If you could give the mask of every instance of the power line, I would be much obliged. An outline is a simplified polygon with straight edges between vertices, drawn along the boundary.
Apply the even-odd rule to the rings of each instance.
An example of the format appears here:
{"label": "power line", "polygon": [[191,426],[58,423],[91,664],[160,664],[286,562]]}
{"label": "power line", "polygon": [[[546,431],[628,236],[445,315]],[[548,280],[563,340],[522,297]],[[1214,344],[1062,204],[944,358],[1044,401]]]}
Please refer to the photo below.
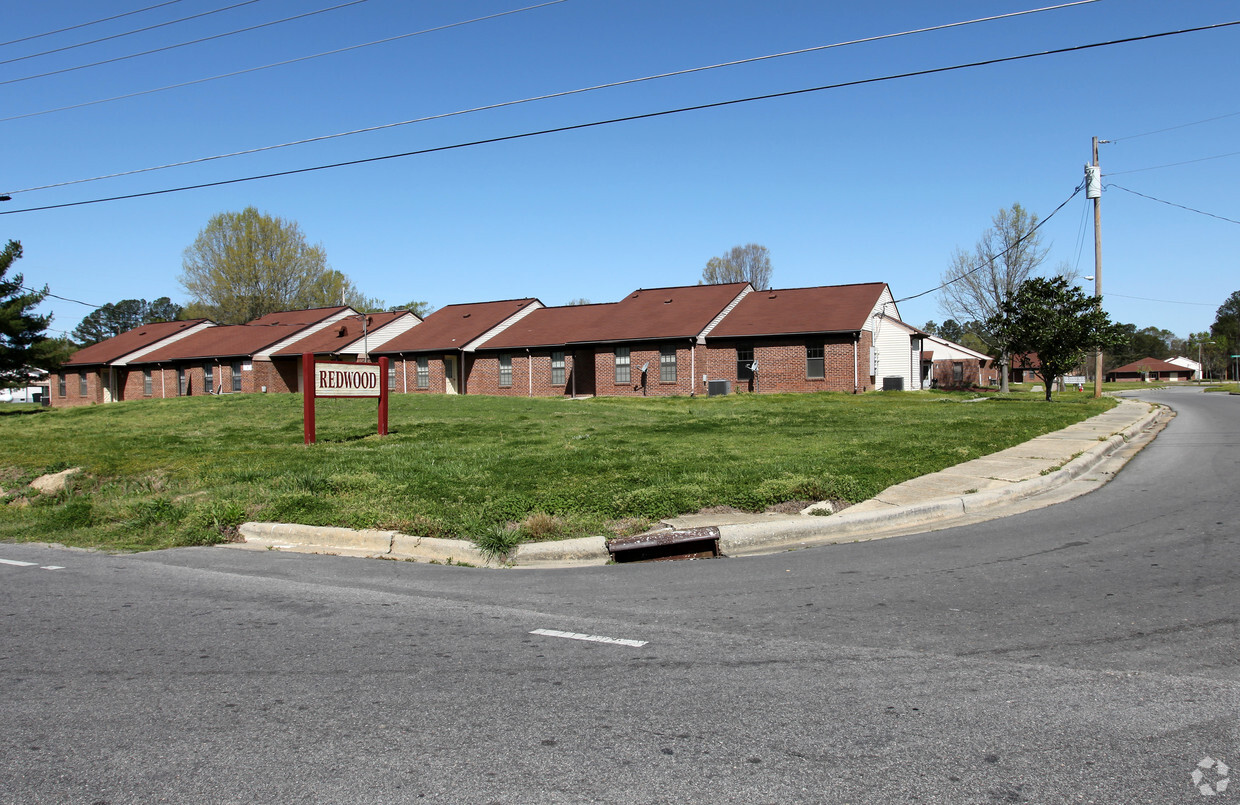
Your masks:
{"label": "power line", "polygon": [[1015,249],[1032,236],[1047,222],[1061,210],[1084,188],[1084,184],[1077,186],[1070,196],[1066,199],[1047,216],[1039,221],[1024,235],[1011,244],[1008,248],[976,267],[934,288],[897,300],[892,301],[896,303],[908,301],[936,292],[994,264],[998,260]]}
{"label": "power line", "polygon": [[53,298],[82,305],[93,308],[97,308],[102,306],[95,305],[79,300],[61,296],[51,293],[46,286],[41,290],[28,287],[20,284],[18,287],[31,293]]}
{"label": "power line", "polygon": [[260,29],[366,2],[368,0],[349,0],[337,5],[239,29],[193,40],[170,45],[81,65],[0,81],[1,86],[90,68],[206,42]]}
{"label": "power line", "polygon": [[218,8],[173,20],[159,23],[87,41],[0,61],[0,65],[8,64],[87,46],[124,37],[223,12],[262,1],[263,0],[244,0],[232,5]]}
{"label": "power line", "polygon": [[129,16],[181,2],[183,0],[168,0],[164,2],[127,12],[46,32],[27,36],[0,43],[0,47],[45,37]]}
{"label": "power line", "polygon": [[569,0],[549,0],[538,4],[516,9],[483,16],[377,40],[259,66],[145,90],[48,109],[0,118],[0,123],[76,109],[195,85],[319,58],[435,32],[562,3]]}
{"label": "power line", "polygon": [[1146,195],[1112,183],[1107,183],[1106,188],[1114,188],[1154,201],[1187,211],[1235,224],[1240,224],[1240,220],[1236,220],[1195,209],[1187,206]]}
{"label": "power line", "polygon": [[[10,193],[30,192],[172,168],[246,155],[436,120],[527,103],[564,97],[605,89],[763,61],[830,49],[923,33],[1070,7],[1099,0],[1075,0],[1065,4],[958,22],[847,41],[658,74],[476,107],[315,137],[150,167],[10,191]],[[509,14],[553,4],[564,0],[553,0],[553,2],[502,13]]]}
{"label": "power line", "polygon": [[1182,302],[1184,301],[1156,299],[1112,293],[1108,293],[1107,297],[1116,297],[1135,300],[1168,304],[1174,304],[1198,306],[1215,307],[1216,303]]}
{"label": "power line", "polygon": [[1240,20],[1107,41],[914,71],[714,102],[531,131],[397,153],[222,180],[108,197],[34,207],[18,210],[2,210],[0,216],[110,202],[241,183],[423,155],[610,125],[736,105],[908,78],[924,76],[1067,53],[1230,27],[1240,25]]}
{"label": "power line", "polygon": [[1201,120],[1137,134],[1118,138],[1111,138],[1108,142],[1115,143],[1125,140],[1134,139],[1167,132],[1202,124],[1216,121],[1240,115],[1240,112],[1234,112]]}
{"label": "power line", "polygon": [[1192,164],[1240,155],[1240,151],[1227,153],[1190,160],[1142,168],[1111,172],[1107,175],[1111,176],[1142,172]]}

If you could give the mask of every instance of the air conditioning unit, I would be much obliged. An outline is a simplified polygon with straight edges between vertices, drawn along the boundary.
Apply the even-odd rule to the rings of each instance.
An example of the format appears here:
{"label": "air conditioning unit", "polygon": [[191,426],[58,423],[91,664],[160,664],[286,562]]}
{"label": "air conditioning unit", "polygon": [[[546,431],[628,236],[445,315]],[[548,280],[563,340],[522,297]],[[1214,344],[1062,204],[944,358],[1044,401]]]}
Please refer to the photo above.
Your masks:
{"label": "air conditioning unit", "polygon": [[708,383],[708,397],[727,395],[731,393],[731,380],[710,380]]}

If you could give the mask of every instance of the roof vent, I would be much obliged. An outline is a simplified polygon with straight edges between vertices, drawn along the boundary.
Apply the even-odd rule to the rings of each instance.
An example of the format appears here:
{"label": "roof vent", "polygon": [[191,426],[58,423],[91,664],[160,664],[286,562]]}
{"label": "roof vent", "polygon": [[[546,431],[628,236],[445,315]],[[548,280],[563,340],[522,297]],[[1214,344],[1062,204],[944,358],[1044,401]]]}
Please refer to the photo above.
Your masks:
{"label": "roof vent", "polygon": [[768,298],[771,299],[775,299],[777,296],[777,294],[773,292],[769,294]]}
{"label": "roof vent", "polygon": [[338,337],[342,338],[348,335],[348,331],[347,325],[342,325],[339,329],[338,333]]}
{"label": "roof vent", "polygon": [[463,318],[469,318],[472,314],[468,312],[467,312],[463,314]]}
{"label": "roof vent", "polygon": [[668,304],[672,302],[674,300],[673,299],[669,297],[664,300],[664,304]]}

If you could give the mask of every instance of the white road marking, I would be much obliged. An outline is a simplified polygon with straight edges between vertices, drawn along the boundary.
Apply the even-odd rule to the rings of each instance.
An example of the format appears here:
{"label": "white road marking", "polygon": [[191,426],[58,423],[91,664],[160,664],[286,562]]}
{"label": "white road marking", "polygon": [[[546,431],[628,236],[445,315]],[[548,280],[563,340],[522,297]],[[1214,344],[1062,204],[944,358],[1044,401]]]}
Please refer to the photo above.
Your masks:
{"label": "white road marking", "polygon": [[590,635],[545,629],[537,629],[530,632],[530,634],[586,641],[637,647],[645,646],[648,641],[643,641],[594,635]]}
{"label": "white road marking", "polygon": [[[0,558],[0,564],[18,567],[36,567],[38,563],[5,559]],[[42,566],[41,569],[48,570],[57,570],[66,569],[62,566],[49,565],[47,566]]]}

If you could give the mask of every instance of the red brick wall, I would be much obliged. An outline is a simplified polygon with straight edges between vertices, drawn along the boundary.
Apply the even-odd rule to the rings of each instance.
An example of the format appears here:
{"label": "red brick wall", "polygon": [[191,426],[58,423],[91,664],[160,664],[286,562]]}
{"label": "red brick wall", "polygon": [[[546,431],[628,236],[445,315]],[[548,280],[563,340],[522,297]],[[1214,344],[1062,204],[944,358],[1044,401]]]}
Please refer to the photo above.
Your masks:
{"label": "red brick wall", "polygon": [[[998,370],[993,367],[983,367],[978,360],[963,360],[959,361],[945,360],[933,360],[932,377],[938,388],[947,388],[983,386],[996,385],[998,380]],[[956,382],[953,366],[954,362],[962,364],[962,380]]]}
{"label": "red brick wall", "polygon": [[660,381],[660,348],[658,344],[639,344],[630,346],[630,383],[615,383],[615,346],[609,345],[565,351],[565,383],[551,384],[551,350],[512,351],[512,384],[508,387],[499,387],[499,353],[479,353],[474,356],[468,383],[468,393],[509,396],[535,396],[546,397],[579,395],[618,396],[643,396],[640,367],[648,363],[646,390],[648,396],[686,395],[696,391],[704,394],[704,387],[695,388],[693,374],[703,375],[706,349],[700,346],[695,348],[696,358],[687,342],[677,345],[676,382]]}
{"label": "red brick wall", "polygon": [[735,392],[755,391],[755,381],[738,381],[736,348],[738,343],[752,345],[757,364],[756,391],[763,393],[806,392],[820,391],[849,392],[864,392],[873,390],[872,379],[868,374],[871,334],[863,331],[854,351],[854,342],[851,336],[828,336],[823,339],[824,378],[808,378],[807,373],[807,343],[818,343],[817,339],[769,339],[746,342],[719,343],[712,341],[707,350],[706,372],[711,380],[731,380]]}
{"label": "red brick wall", "polygon": [[[692,393],[704,393],[705,389],[700,385],[700,376],[705,373],[706,348],[701,346],[690,346],[688,339],[677,342],[620,344],[630,348],[630,381],[626,384],[617,384],[615,378],[615,345],[601,345],[594,348],[594,377],[595,393],[600,396],[643,396],[641,366],[648,363],[644,393],[648,396],[688,395]],[[674,346],[676,351],[676,380],[672,382],[661,382],[660,359],[662,346]]]}
{"label": "red brick wall", "polygon": [[390,363],[396,375],[396,386],[393,393],[445,394],[446,386],[443,358],[441,354],[427,355],[429,383],[428,388],[417,388],[417,375],[416,356],[390,356]]}
{"label": "red brick wall", "polygon": [[[52,374],[50,381],[50,397],[53,407],[71,407],[103,402],[103,390],[105,371],[97,367],[81,370],[73,368],[66,369],[61,372],[65,379],[65,396],[60,396],[58,374]],[[80,374],[84,370],[87,377],[87,395],[80,395]]]}

